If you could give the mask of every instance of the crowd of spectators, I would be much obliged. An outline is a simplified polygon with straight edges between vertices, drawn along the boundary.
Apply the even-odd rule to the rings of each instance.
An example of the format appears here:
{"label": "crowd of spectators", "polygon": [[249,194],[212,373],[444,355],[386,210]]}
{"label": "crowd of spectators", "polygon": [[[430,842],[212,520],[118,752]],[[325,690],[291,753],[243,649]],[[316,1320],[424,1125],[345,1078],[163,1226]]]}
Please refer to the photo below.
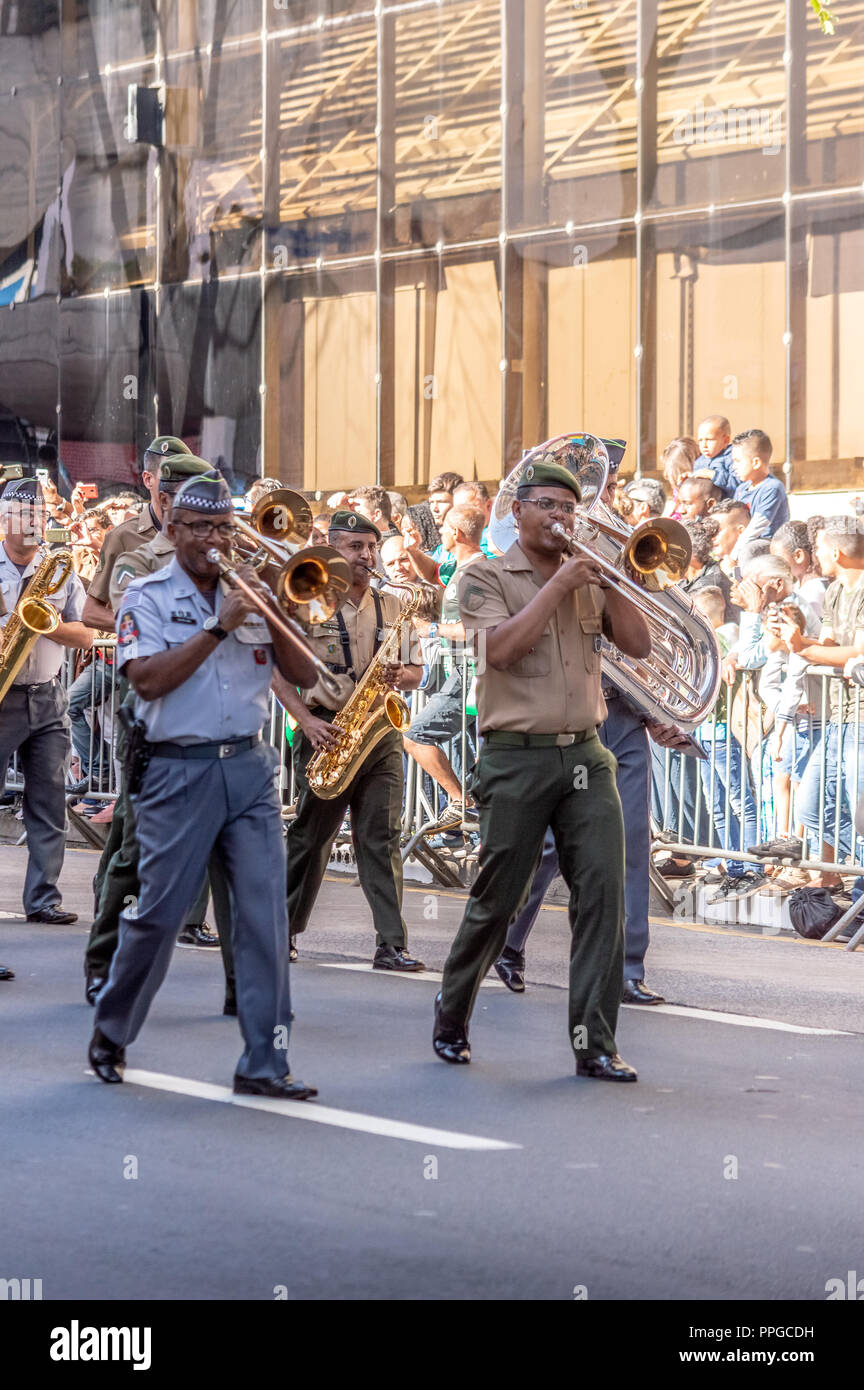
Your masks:
{"label": "crowd of spectators", "polygon": [[[662,839],[715,848],[701,857],[672,851],[659,867],[669,877],[707,876],[715,902],[747,896],[766,886],[771,875],[784,887],[811,881],[836,890],[843,882],[830,863],[851,853],[857,789],[864,778],[864,739],[857,713],[856,685],[864,685],[864,538],[855,515],[791,521],[784,483],[772,472],[772,440],[758,427],[734,434],[726,417],[712,414],[700,423],[696,438],[676,438],[662,451],[662,478],[638,478],[613,488],[615,510],[632,526],[663,516],[679,520],[689,534],[693,554],[680,586],[715,631],[722,658],[723,678],[716,706],[694,735],[701,759],[653,746],[653,819]],[[337,508],[349,507],[368,518],[381,532],[378,565],[381,584],[425,583],[439,591],[440,616],[418,622],[426,666],[425,699],[404,737],[406,756],[414,761],[438,834],[432,845],[442,850],[477,845],[476,816],[463,781],[476,751],[472,722],[475,673],[465,649],[457,602],[458,579],[464,569],[494,554],[488,532],[493,499],[484,483],[447,471],[430,480],[424,499],[411,504],[402,493],[369,484],[313,502],[310,544],[326,544],[329,518]],[[85,794],[77,809],[97,820],[111,820],[105,799],[112,781],[109,631],[76,674],[69,692],[73,754],[69,785]],[[110,531],[144,505],[161,518],[167,500],[145,473],[147,501],[116,488],[94,499],[92,488],[78,484],[67,498],[42,474],[51,537],[72,545],[77,573],[87,588],[99,564],[99,553]],[[280,482],[261,477],[237,504],[248,511]],[[812,873],[793,866],[805,856],[830,866]],[[794,864],[776,872],[770,865],[780,857]],[[823,683],[814,668],[837,678]]]}

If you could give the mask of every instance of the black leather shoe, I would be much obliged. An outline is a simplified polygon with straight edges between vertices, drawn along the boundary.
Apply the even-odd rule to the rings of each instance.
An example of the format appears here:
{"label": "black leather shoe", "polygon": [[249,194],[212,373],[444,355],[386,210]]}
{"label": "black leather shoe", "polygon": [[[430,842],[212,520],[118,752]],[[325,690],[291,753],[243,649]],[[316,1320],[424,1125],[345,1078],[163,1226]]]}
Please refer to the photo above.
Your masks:
{"label": "black leather shoe", "polygon": [[96,1027],[90,1043],[88,1057],[91,1065],[97,1076],[104,1082],[111,1084],[122,1082],[125,1065],[125,1048],[116,1045]]}
{"label": "black leather shoe", "polygon": [[85,996],[88,1005],[95,1006],[97,996],[106,983],[108,972],[96,971],[92,972],[88,970],[86,973]]}
{"label": "black leather shoe", "polygon": [[65,911],[58,907],[48,907],[36,913],[27,914],[27,921],[43,923],[54,925],[65,925],[75,923],[78,919],[77,914]]}
{"label": "black leather shoe", "polygon": [[524,973],[525,967],[525,957],[524,952],[505,946],[499,958],[494,963],[494,968],[503,982],[512,992],[521,993],[525,991]]}
{"label": "black leather shoe", "polygon": [[179,934],[177,940],[177,945],[181,947],[198,948],[213,948],[219,946],[219,937],[210,931],[206,923],[186,925]]}
{"label": "black leather shoe", "polygon": [[318,1090],[314,1086],[310,1086],[288,1074],[282,1078],[246,1078],[235,1075],[233,1089],[235,1095],[256,1095],[285,1100],[305,1100],[318,1096]]}
{"label": "black leather shoe", "polygon": [[376,950],[372,963],[373,969],[388,970],[407,972],[420,972],[425,970],[425,964],[409,956],[404,948],[396,948],[389,944],[382,944]]}
{"label": "black leather shoe", "polygon": [[601,1055],[594,1058],[577,1061],[576,1074],[581,1076],[618,1082],[635,1082],[639,1079],[636,1070],[627,1064],[619,1055]]}
{"label": "black leather shoe", "polygon": [[640,979],[625,979],[622,990],[622,1004],[658,1005],[665,1002],[664,997],[645,986],[644,981]]}
{"label": "black leather shoe", "polygon": [[466,1026],[449,1018],[441,1011],[441,1002],[442,996],[440,991],[435,999],[433,1037],[433,1048],[437,1056],[449,1063],[458,1064],[469,1064],[471,1059],[471,1050]]}
{"label": "black leather shoe", "polygon": [[292,936],[289,939],[289,960],[294,963],[298,958],[298,952],[296,942],[296,938]]}
{"label": "black leather shoe", "polygon": [[0,980],[11,980],[15,978],[14,971],[8,967],[0,965]]}

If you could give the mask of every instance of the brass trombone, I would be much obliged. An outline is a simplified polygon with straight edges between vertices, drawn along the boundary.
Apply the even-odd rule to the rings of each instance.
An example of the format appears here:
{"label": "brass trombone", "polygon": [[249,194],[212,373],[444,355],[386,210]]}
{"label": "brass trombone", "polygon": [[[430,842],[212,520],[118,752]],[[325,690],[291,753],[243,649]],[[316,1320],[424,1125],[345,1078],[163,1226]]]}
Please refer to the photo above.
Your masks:
{"label": "brass trombone", "polygon": [[229,560],[214,546],[207,553],[207,561],[218,566],[221,576],[229,586],[238,589],[256,609],[312,663],[318,678],[332,695],[337,696],[340,691],[339,683],[324,663],[315,655],[297,622],[283,613],[275,597],[272,603],[263,597],[245,580],[238,574],[236,565]]}
{"label": "brass trombone", "polygon": [[263,495],[255,505],[248,521],[241,516],[234,516],[234,526],[239,535],[233,543],[234,552],[244,561],[252,564],[272,589],[279,603],[295,605],[297,619],[313,626],[332,618],[344,602],[352,582],[351,568],[347,560],[332,546],[305,546],[312,528],[312,513],[301,494],[289,489],[282,489]]}

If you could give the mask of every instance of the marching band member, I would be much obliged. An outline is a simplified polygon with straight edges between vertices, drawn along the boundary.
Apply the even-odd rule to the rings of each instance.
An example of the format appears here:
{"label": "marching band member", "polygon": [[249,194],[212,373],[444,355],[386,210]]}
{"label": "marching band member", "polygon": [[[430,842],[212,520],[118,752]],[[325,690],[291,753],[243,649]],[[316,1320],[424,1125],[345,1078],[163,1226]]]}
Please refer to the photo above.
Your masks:
{"label": "marching band member", "polygon": [[527,466],[512,506],[520,537],[503,556],[466,570],[460,586],[460,614],[466,629],[477,637],[479,722],[483,741],[470,789],[479,811],[481,843],[480,870],[444,969],[442,990],[436,1000],[433,1045],[438,1057],[455,1064],[471,1062],[468,1025],[480,983],[504,945],[509,919],[519,907],[539,861],[547,826],[553,830],[562,872],[570,890],[571,931],[569,1034],[579,1075],[618,1082],[636,1082],[637,1072],[617,1055],[615,1028],[620,1001],[623,958],[623,821],[613,759],[596,734],[607,713],[601,691],[601,633],[631,657],[647,657],[652,646],[646,621],[616,588],[605,586],[599,566],[590,558],[565,556],[563,541],[551,531],[556,522],[571,532],[580,492],[578,481],[565,468],[542,460]]}

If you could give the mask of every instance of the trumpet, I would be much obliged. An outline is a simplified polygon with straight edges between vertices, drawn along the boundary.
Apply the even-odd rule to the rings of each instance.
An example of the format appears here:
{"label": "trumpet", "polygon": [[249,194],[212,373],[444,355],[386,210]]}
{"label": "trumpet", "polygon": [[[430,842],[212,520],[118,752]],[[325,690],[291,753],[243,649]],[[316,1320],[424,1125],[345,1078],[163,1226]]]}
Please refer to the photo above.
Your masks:
{"label": "trumpet", "polygon": [[238,589],[266,620],[271,625],[292,643],[312,664],[318,678],[332,696],[338,696],[340,689],[339,683],[323,662],[313,652],[298,623],[284,614],[275,599],[271,602],[260,595],[237,571],[237,567],[214,547],[207,551],[207,558],[209,562],[218,566],[221,576],[229,586]]}
{"label": "trumpet", "polygon": [[306,546],[312,527],[312,513],[301,495],[288,488],[264,494],[255,505],[249,522],[236,516],[233,524],[239,535],[234,544],[235,551],[254,566],[271,587],[280,603],[291,603],[301,610],[300,619],[313,626],[328,620],[340,609],[351,586],[352,579],[350,563],[332,546]]}

